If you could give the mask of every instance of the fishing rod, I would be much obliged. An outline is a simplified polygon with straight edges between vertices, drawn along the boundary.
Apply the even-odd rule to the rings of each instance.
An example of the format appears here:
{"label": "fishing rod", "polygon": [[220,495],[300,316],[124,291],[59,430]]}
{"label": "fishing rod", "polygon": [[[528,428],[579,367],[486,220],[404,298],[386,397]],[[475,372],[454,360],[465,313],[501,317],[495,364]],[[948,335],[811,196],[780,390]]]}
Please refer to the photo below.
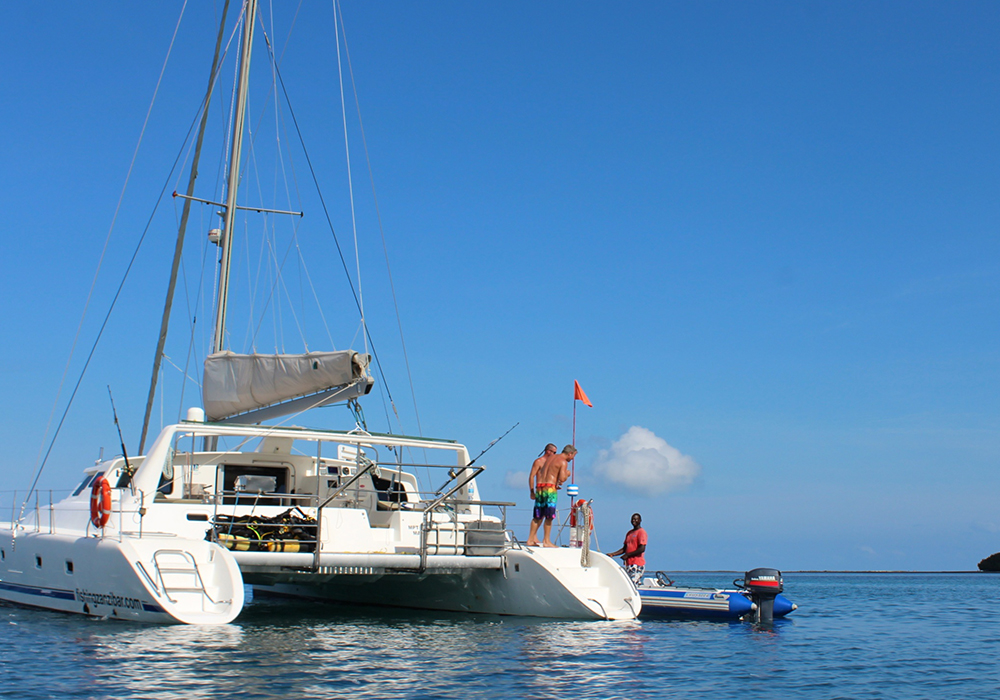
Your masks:
{"label": "fishing rod", "polygon": [[125,466],[115,488],[123,488],[127,486],[131,486],[131,480],[136,470],[130,464],[116,411],[110,386],[108,385],[108,391],[113,413],[114,424],[117,430],[123,455],[125,462]]}
{"label": "fishing rod", "polygon": [[475,462],[508,434],[516,428],[520,424],[517,422],[503,434],[491,442],[472,460],[466,465],[466,468],[473,465]]}
{"label": "fishing rod", "polygon": [[461,469],[455,468],[449,470],[449,480],[444,483],[436,492],[441,492],[448,483],[448,482],[456,478],[461,471],[472,466],[473,464],[496,444],[512,431],[520,424],[517,421],[511,428],[488,444],[480,453],[463,467]]}

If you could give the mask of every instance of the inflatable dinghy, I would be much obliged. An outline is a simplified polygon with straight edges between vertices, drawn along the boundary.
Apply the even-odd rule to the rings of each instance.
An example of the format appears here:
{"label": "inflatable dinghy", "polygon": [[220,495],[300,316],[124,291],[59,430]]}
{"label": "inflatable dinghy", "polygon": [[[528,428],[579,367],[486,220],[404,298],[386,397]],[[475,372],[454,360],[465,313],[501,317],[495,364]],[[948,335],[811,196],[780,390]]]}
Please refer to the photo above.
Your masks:
{"label": "inflatable dinghy", "polygon": [[[655,578],[645,578],[638,588],[642,602],[640,617],[723,620],[757,619],[770,603],[772,618],[782,618],[798,607],[780,593],[782,588],[780,572],[769,569],[756,569],[746,575],[743,581],[738,580],[733,583],[738,588],[724,589],[675,585],[664,572],[656,572]],[[762,575],[754,572],[769,572]]]}

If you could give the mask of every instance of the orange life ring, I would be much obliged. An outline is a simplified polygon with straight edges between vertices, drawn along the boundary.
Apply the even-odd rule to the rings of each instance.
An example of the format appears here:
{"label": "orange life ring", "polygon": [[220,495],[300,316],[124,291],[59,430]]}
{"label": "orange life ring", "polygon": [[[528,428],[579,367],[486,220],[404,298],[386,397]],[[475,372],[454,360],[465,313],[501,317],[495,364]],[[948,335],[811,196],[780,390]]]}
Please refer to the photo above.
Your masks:
{"label": "orange life ring", "polygon": [[111,488],[109,482],[103,476],[99,476],[93,483],[91,491],[90,510],[90,519],[95,528],[104,528],[110,518],[112,505],[111,496]]}

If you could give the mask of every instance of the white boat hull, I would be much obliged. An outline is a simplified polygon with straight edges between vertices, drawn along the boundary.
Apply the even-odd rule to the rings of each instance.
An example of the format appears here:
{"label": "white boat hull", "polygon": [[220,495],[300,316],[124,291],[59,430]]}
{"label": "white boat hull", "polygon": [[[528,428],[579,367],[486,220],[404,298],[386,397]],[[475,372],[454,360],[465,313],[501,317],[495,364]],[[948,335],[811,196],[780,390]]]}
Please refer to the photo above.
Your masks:
{"label": "white boat hull", "polygon": [[[445,559],[465,559],[452,565],[430,561],[426,571],[409,573],[366,567],[360,558],[351,566],[347,561],[326,575],[313,573],[301,575],[264,571],[254,574],[255,566],[244,563],[244,575],[258,593],[327,600],[342,603],[387,606],[417,609],[584,620],[633,619],[641,609],[641,600],[627,576],[612,560],[597,552],[591,552],[591,567],[580,567],[580,549],[554,549],[526,548],[509,550],[501,557],[483,557],[482,566],[470,566],[478,558],[464,557],[441,557]],[[496,560],[496,566],[488,566],[488,560]]]}
{"label": "white boat hull", "polygon": [[[89,468],[87,479],[65,500],[27,512],[14,535],[10,524],[0,524],[0,600],[87,615],[150,622],[224,624],[234,619],[243,607],[244,582],[264,592],[352,604],[388,605],[405,608],[585,620],[634,619],[642,607],[640,595],[622,569],[605,555],[574,548],[523,547],[514,542],[502,519],[484,514],[473,474],[431,500],[421,500],[414,476],[396,467],[359,459],[364,447],[375,453],[376,436],[343,432],[187,423],[166,427],[147,456],[132,459],[138,466],[130,487],[110,487],[110,510],[103,528],[93,527],[90,492],[121,481],[125,462],[120,458]],[[438,449],[446,455],[434,464],[458,480],[466,469],[452,469],[446,460],[468,465],[468,452],[458,443],[378,435],[378,444],[394,448]],[[245,451],[180,452],[177,445],[194,442],[202,434],[264,440]],[[268,490],[234,491],[238,479],[252,488],[267,480]],[[404,486],[390,493],[388,475]]]}
{"label": "white boat hull", "polygon": [[9,527],[0,526],[0,599],[18,604],[98,617],[156,623],[225,624],[235,618],[244,604],[244,590],[239,569],[229,552],[211,543],[172,538],[107,538],[59,533],[19,531],[15,539]]}

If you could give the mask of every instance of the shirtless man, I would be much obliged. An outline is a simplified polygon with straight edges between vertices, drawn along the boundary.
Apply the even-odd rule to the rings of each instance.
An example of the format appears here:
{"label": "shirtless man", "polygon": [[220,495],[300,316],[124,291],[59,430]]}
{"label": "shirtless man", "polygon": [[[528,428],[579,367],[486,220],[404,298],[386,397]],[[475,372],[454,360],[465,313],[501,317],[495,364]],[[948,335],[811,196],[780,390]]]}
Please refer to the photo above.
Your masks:
{"label": "shirtless man", "polygon": [[531,522],[527,546],[538,546],[537,531],[544,519],[544,537],[541,544],[545,547],[555,547],[550,538],[553,518],[556,512],[557,489],[570,477],[569,464],[575,457],[577,450],[571,445],[567,445],[560,454],[549,454],[542,465],[536,470],[533,464],[532,478],[529,478],[529,485],[534,503],[533,518]]}
{"label": "shirtless man", "polygon": [[533,462],[529,476],[529,482],[530,496],[533,502],[535,498],[535,491],[536,477],[546,462],[547,458],[557,453],[558,449],[554,444],[550,443],[545,446],[542,454]]}

